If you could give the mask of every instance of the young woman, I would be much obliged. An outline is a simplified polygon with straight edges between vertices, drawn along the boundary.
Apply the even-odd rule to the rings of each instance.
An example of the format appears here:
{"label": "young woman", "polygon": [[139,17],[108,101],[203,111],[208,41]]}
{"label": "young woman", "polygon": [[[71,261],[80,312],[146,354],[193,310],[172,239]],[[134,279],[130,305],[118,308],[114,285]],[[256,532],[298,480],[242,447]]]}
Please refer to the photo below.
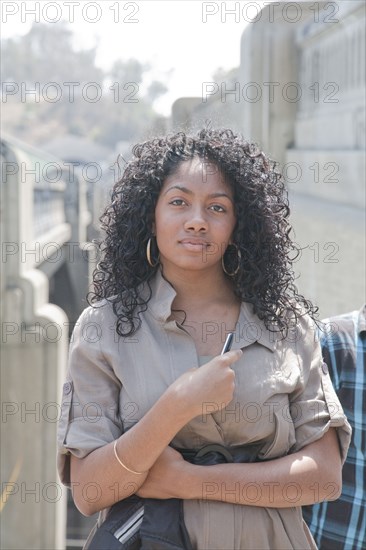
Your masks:
{"label": "young woman", "polygon": [[[107,509],[133,493],[157,505],[164,499],[182,499],[189,548],[207,550],[316,548],[302,517],[300,506],[338,497],[341,490],[341,466],[349,445],[350,428],[331,385],[314,331],[315,307],[296,291],[291,264],[294,248],[289,236],[289,211],[284,184],[274,165],[259,149],[231,131],[204,129],[194,137],[181,133],[137,144],[102,218],[105,234],[101,260],[94,274],[92,305],[83,312],[74,330],[59,433],[59,469],[62,481],[72,485],[74,500],[81,512],[87,515]],[[220,356],[225,336],[234,332],[232,350]],[[201,461],[187,459],[189,449],[201,457]],[[163,537],[165,527],[152,525]]]}

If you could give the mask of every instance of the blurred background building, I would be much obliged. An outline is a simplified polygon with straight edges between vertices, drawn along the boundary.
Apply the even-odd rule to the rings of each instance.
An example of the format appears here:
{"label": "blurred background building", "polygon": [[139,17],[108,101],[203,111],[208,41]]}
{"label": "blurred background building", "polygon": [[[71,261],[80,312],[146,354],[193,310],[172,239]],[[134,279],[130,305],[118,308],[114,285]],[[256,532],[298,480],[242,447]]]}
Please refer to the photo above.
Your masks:
{"label": "blurred background building", "polygon": [[[111,188],[131,153],[131,144],[151,135],[179,129],[195,129],[210,120],[213,126],[231,127],[260,144],[261,148],[279,163],[289,189],[294,238],[303,250],[295,265],[300,291],[320,306],[320,317],[360,308],[365,297],[365,2],[276,3],[265,7],[255,24],[246,26],[242,34],[240,66],[227,71],[218,70],[210,81],[202,82],[201,95],[176,99],[167,118],[153,111],[154,100],[166,92],[166,83],[153,81],[138,103],[132,101],[143,80],[144,66],[136,60],[116,62],[107,75],[95,66],[95,50],[74,51],[69,28],[61,23],[51,29],[37,23],[22,40],[6,40],[2,53],[7,60],[2,79],[2,122],[7,134],[2,136],[1,227],[2,238],[1,291],[2,336],[1,377],[2,386],[1,463],[2,488],[1,511],[1,547],[5,549],[33,548],[42,549],[80,548],[95,518],[83,518],[72,504],[69,492],[59,484],[55,465],[56,429],[70,333],[83,308],[97,254],[92,240],[100,238],[98,220]],[[60,90],[55,83],[79,81],[79,89],[74,89],[73,101],[51,101]],[[84,101],[108,82],[129,83],[95,103]],[[125,94],[124,101],[115,104],[116,94]]]}
{"label": "blurred background building", "polygon": [[269,156],[278,161],[288,185],[292,222],[295,233],[294,240],[304,249],[295,264],[298,286],[302,293],[319,305],[321,317],[359,308],[365,299],[365,77],[365,6],[364,2],[322,3],[281,3],[265,7],[261,18],[256,24],[245,29],[242,36],[240,66],[219,80],[202,83],[202,97],[177,99],[172,108],[172,125],[177,128],[198,127],[208,119],[215,125],[235,128],[251,140],[256,141]]}

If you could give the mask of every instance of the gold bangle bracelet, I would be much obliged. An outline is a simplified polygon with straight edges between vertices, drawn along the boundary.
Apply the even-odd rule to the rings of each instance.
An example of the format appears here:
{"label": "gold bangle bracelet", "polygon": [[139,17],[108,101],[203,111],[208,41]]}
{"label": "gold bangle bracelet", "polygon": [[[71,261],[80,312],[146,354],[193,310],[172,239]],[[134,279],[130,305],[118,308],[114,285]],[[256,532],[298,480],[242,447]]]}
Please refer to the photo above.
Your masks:
{"label": "gold bangle bracelet", "polygon": [[147,472],[137,472],[129,468],[122,462],[118,456],[116,447],[117,443],[118,440],[116,440],[115,439],[113,448],[114,450],[114,454],[117,460],[122,467],[126,470],[135,475],[141,475]]}

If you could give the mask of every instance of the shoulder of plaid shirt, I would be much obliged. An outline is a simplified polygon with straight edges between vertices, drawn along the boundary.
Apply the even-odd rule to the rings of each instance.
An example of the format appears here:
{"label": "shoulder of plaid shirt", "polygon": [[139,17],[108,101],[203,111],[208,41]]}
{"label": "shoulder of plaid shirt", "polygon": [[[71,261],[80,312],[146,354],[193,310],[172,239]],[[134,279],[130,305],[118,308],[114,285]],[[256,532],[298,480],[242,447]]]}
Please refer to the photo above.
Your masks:
{"label": "shoulder of plaid shirt", "polygon": [[335,389],[353,430],[351,443],[346,461],[343,468],[343,489],[340,498],[331,502],[324,502],[303,508],[303,515],[313,535],[320,550],[361,550],[366,548],[366,424],[366,303],[360,310],[322,320],[326,330],[320,334],[323,357],[329,368],[330,375]]}

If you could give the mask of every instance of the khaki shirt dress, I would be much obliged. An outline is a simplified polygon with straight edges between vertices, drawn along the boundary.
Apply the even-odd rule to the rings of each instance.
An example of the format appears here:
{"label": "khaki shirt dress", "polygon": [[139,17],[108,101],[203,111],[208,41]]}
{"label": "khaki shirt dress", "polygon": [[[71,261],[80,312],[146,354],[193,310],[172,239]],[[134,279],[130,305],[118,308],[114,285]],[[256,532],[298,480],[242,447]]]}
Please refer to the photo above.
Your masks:
{"label": "khaki shirt dress", "polygon": [[[142,327],[130,338],[119,337],[115,330],[116,318],[109,303],[102,302],[96,307],[89,307],[81,315],[75,327],[70,347],[69,368],[64,386],[61,416],[58,435],[58,466],[61,479],[66,485],[70,483],[70,453],[80,458],[115,439],[141,419],[174,380],[186,371],[207,361],[209,357],[198,357],[193,338],[175,321],[169,320],[175,292],[159,271],[151,284],[153,293],[146,312],[142,313]],[[307,316],[303,317],[285,340],[281,340],[267,329],[252,311],[251,304],[242,303],[232,349],[243,348],[243,355],[233,366],[236,376],[236,387],[232,402],[223,411],[215,412],[215,404],[207,404],[207,414],[193,419],[175,436],[172,446],[198,449],[212,442],[227,446],[261,443],[258,459],[269,460],[292,453],[321,438],[330,427],[336,427],[344,462],[350,439],[351,429],[332,386],[326,365],[322,361],[320,346]],[[310,549],[316,547],[296,502],[301,486],[285,487],[290,507],[277,509],[204,500],[184,500],[185,523],[194,548],[198,550]],[[261,488],[254,481],[249,487],[223,488],[208,487],[206,491],[241,490],[254,502]]]}

